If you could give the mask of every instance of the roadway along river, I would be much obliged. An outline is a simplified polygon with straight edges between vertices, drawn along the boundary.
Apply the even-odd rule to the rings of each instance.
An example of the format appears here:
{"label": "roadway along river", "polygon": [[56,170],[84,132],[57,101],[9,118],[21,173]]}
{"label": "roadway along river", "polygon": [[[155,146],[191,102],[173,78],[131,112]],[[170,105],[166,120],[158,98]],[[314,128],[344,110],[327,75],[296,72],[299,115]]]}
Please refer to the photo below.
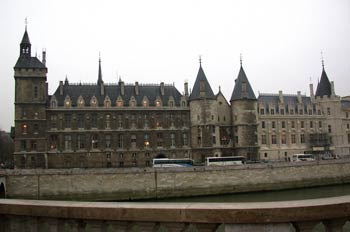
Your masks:
{"label": "roadway along river", "polygon": [[321,187],[317,187],[298,189],[275,191],[270,191],[247,193],[243,193],[211,196],[193,197],[172,198],[166,199],[153,199],[148,201],[167,202],[255,202],[278,201],[298,200],[309,199],[313,199],[331,197],[339,196],[350,195],[350,184],[344,184],[342,185],[334,185]]}

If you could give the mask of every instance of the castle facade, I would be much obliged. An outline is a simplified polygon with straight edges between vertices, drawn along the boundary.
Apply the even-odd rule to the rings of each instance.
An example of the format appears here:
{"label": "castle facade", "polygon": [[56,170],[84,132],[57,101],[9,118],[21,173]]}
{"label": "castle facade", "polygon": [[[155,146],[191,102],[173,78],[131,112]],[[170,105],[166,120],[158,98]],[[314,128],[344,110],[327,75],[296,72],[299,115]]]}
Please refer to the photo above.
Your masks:
{"label": "castle facade", "polygon": [[48,94],[46,51],[43,52],[42,60],[31,56],[31,43],[26,29],[20,44],[20,54],[14,68],[15,90],[15,146],[14,159],[16,168],[88,168],[111,167],[143,167],[152,166],[152,159],[161,157],[176,158],[190,158],[199,164],[204,162],[205,157],[240,155],[251,161],[268,160],[288,160],[293,154],[302,153],[350,155],[350,98],[336,96],[334,89],[334,83],[330,82],[323,67],[320,81],[314,94],[312,85],[310,85],[310,96],[283,94],[280,90],[279,94],[260,94],[257,98],[241,64],[229,102],[220,91],[216,94],[212,90],[201,64],[191,93],[188,90],[188,83],[185,83],[183,93],[176,89],[174,85],[162,83],[158,84],[126,83],[120,79],[117,83],[108,84],[103,81],[101,63],[99,59],[97,82],[94,84],[70,83],[68,79],[60,82],[56,90],[52,95]]}

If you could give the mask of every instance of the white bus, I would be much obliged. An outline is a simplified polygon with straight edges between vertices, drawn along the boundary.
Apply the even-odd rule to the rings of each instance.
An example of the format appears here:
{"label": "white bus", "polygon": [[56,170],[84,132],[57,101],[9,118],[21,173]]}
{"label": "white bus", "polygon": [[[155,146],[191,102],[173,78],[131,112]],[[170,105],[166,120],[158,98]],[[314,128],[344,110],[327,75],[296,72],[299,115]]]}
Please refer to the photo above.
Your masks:
{"label": "white bus", "polygon": [[244,164],[245,160],[245,157],[243,156],[229,156],[227,157],[207,157],[206,160],[206,166],[216,166],[233,165],[240,165]]}
{"label": "white bus", "polygon": [[160,158],[157,158],[153,159],[153,167],[189,167],[193,166],[193,160],[184,158],[185,159],[176,159]]}
{"label": "white bus", "polygon": [[296,154],[292,155],[292,157],[291,161],[293,162],[306,161],[313,161],[315,160],[313,155],[311,154]]}

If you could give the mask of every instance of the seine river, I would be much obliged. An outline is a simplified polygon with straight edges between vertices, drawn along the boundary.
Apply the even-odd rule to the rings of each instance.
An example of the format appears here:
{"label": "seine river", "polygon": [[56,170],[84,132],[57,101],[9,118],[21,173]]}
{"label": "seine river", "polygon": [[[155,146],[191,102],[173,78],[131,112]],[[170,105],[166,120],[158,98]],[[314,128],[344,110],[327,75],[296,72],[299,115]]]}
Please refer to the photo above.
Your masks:
{"label": "seine river", "polygon": [[345,184],[341,185],[335,185],[320,187],[314,187],[308,188],[287,190],[273,191],[256,192],[250,193],[244,193],[221,195],[212,196],[194,197],[188,197],[150,200],[150,201],[165,202],[254,202],[277,201],[302,200],[305,199],[313,199],[331,197],[339,196],[350,195],[350,184]]}

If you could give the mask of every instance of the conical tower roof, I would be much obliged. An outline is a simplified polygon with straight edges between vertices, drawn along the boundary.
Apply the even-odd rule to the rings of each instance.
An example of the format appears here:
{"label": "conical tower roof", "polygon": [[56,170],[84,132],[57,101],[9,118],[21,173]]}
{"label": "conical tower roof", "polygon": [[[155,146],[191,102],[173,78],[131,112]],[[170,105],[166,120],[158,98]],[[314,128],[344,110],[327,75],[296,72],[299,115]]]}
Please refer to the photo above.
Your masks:
{"label": "conical tower roof", "polygon": [[25,32],[22,38],[21,45],[24,44],[29,44],[30,46],[30,42],[29,37],[27,31],[27,29],[25,29]]}
{"label": "conical tower roof", "polygon": [[201,65],[200,63],[200,65],[196,79],[195,83],[192,90],[191,94],[189,98],[190,102],[191,100],[206,99],[215,99],[215,96],[208,81]]}
{"label": "conical tower roof", "polygon": [[231,97],[230,101],[246,99],[251,100],[256,100],[256,97],[252,88],[250,84],[243,68],[242,65],[241,65],[239,73],[237,79],[235,80],[235,84]]}
{"label": "conical tower roof", "polygon": [[331,84],[325,71],[324,66],[323,67],[323,68],[320,81],[317,86],[316,92],[315,96],[321,96],[319,97],[326,96],[324,95],[330,96],[332,92],[331,89]]}

